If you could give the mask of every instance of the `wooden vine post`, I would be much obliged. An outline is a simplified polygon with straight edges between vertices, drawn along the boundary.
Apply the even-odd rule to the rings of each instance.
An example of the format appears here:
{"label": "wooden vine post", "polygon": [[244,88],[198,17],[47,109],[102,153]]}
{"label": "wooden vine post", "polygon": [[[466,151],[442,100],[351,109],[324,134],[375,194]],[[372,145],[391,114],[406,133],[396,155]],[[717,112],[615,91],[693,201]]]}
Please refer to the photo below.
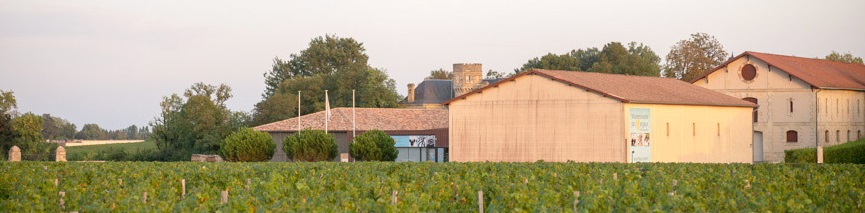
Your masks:
{"label": "wooden vine post", "polygon": [[574,194],[575,198],[573,204],[573,211],[576,212],[577,212],[577,206],[579,202],[580,192],[581,191],[575,191]]}
{"label": "wooden vine post", "polygon": [[392,193],[392,204],[395,205],[396,205],[398,201],[397,194],[398,196],[398,192],[395,190],[393,190]]}
{"label": "wooden vine post", "polygon": [[185,199],[186,189],[186,184],[185,179],[181,179],[182,192],[181,197],[182,195],[182,199]]}
{"label": "wooden vine post", "polygon": [[221,190],[221,204],[224,204],[228,202],[228,192],[227,190],[223,190],[222,192]]}
{"label": "wooden vine post", "polygon": [[482,213],[484,212],[484,205],[483,192],[482,190],[478,192],[478,204],[479,212]]}

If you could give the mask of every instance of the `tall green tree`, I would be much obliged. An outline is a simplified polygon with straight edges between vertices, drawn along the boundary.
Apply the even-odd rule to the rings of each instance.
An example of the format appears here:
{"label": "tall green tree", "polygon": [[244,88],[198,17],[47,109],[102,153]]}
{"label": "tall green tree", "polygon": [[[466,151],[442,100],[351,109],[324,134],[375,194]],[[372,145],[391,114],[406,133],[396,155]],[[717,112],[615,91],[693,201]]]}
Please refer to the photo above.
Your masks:
{"label": "tall green tree", "polygon": [[438,68],[440,69],[430,71],[430,75],[424,79],[433,79],[450,80],[454,78],[453,72],[445,70],[441,68]]}
{"label": "tall green tree", "polygon": [[214,154],[218,152],[224,139],[232,130],[232,113],[224,104],[231,96],[231,88],[224,84],[218,86],[201,83],[196,83],[184,92],[183,97],[175,94],[165,97],[160,104],[162,112],[150,125],[153,132],[149,135],[156,143],[158,148],[163,154],[163,158],[170,160],[188,160],[191,154],[197,153],[204,154]]}
{"label": "tall green tree", "polygon": [[509,76],[505,74],[505,73],[497,71],[490,69],[487,73],[485,78],[489,79],[504,78]]}
{"label": "tall green tree", "polygon": [[672,46],[670,51],[666,57],[666,63],[664,66],[664,72],[663,76],[667,77],[680,79],[684,81],[690,81],[703,75],[711,69],[719,65],[727,60],[728,54],[724,49],[723,45],[713,36],[705,33],[694,33],[689,39],[679,41],[676,45]]}
{"label": "tall green tree", "polygon": [[863,59],[860,57],[856,57],[852,55],[852,54],[848,52],[843,54],[833,51],[823,59],[834,61],[848,63],[854,63],[863,64]]}
{"label": "tall green tree", "polygon": [[49,160],[51,151],[56,145],[47,143],[42,136],[43,122],[42,117],[29,112],[13,119],[12,123],[12,127],[18,134],[15,144],[20,147],[23,153],[22,158],[29,160]]}
{"label": "tall green tree", "polygon": [[[351,106],[352,96],[352,90],[356,91],[356,107],[396,107],[400,97],[396,92],[395,81],[389,78],[387,74],[383,69],[373,68],[368,63],[368,57],[362,44],[354,39],[327,35],[312,39],[308,48],[297,54],[292,54],[290,60],[286,61],[274,59],[274,67],[270,72],[265,74],[267,88],[263,100],[256,104],[252,114],[251,125],[259,125],[297,116],[297,108],[292,106],[296,99],[297,92],[301,91],[301,107],[302,114],[306,114],[319,111],[324,109],[324,94],[327,89],[332,107]],[[277,86],[273,87],[276,82],[280,82]]]}
{"label": "tall green tree", "polygon": [[13,129],[12,122],[13,118],[11,112],[17,108],[17,104],[16,100],[12,91],[6,91],[0,90],[0,154],[5,160],[5,156],[8,151],[15,143],[15,141],[18,136],[18,132]]}
{"label": "tall green tree", "polygon": [[108,131],[102,128],[97,124],[85,124],[82,128],[82,130],[77,133],[76,132],[75,138],[77,139],[90,140],[107,140],[108,138]]}
{"label": "tall green tree", "polygon": [[44,121],[43,126],[42,134],[45,139],[56,140],[62,140],[73,139],[75,134],[77,130],[76,126],[72,123],[62,118],[58,117],[51,116],[50,114],[43,114],[42,117]]}

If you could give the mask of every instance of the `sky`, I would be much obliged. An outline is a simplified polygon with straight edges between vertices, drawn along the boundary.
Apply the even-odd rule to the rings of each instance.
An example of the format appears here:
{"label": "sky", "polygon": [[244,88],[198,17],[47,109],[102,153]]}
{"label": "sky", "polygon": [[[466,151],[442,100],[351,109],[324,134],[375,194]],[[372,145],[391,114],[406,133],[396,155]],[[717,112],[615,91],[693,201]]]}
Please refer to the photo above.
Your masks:
{"label": "sky", "polygon": [[689,38],[690,34],[702,32],[715,36],[728,52],[753,51],[805,57],[823,57],[834,51],[865,57],[865,1],[591,1],[466,1],[462,0],[406,1],[84,1],[0,0],[0,90],[13,91],[18,103],[18,111],[59,116],[76,124],[79,129],[86,123],[95,123],[106,129],[120,129],[132,125],[144,126],[159,114],[161,97],[182,92],[197,81],[216,85],[224,83],[231,87],[233,96],[226,104],[231,110],[250,111],[260,99],[265,87],[263,74],[269,70],[274,56],[284,59],[306,48],[312,38],[328,35],[353,38],[364,44],[372,66],[384,69],[397,82],[397,92],[405,96],[407,83],[418,83],[433,70],[441,68],[451,71],[453,63],[483,63],[483,69],[511,72],[529,60],[551,52],[561,54],[573,49],[600,47],[609,42],[639,42],[651,47],[662,59],[676,42]]}

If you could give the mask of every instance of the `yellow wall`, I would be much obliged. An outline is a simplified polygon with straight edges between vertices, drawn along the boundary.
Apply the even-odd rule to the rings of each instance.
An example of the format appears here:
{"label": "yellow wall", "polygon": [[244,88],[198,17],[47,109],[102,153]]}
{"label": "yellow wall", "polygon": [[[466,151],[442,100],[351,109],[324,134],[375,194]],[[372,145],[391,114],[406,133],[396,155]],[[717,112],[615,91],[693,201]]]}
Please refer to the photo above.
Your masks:
{"label": "yellow wall", "polygon": [[528,75],[500,84],[494,88],[489,88],[478,94],[471,95],[462,100],[452,102],[449,107],[450,137],[449,159],[454,162],[481,161],[533,162],[539,160],[561,162],[569,160],[581,162],[626,162],[624,141],[623,106],[619,101],[609,98],[536,75]]}
{"label": "yellow wall", "polygon": [[[645,104],[625,104],[624,121],[626,125],[630,123],[628,115],[631,108],[645,108],[650,110],[651,136],[651,162],[689,162],[712,163],[728,163],[732,162],[747,163],[752,163],[752,152],[751,145],[752,141],[751,108],[747,107],[727,107]],[[626,134],[630,134],[630,128],[625,127]],[[627,156],[630,162],[630,151]]]}

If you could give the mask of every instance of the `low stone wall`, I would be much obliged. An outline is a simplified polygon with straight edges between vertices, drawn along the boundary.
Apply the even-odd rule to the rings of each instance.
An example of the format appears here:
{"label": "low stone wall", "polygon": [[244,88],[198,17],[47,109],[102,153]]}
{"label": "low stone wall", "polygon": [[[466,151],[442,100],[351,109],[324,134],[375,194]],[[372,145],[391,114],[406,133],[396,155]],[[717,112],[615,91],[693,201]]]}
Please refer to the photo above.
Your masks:
{"label": "low stone wall", "polygon": [[197,154],[193,154],[191,158],[191,161],[194,162],[223,162],[223,159],[218,155],[209,155]]}

